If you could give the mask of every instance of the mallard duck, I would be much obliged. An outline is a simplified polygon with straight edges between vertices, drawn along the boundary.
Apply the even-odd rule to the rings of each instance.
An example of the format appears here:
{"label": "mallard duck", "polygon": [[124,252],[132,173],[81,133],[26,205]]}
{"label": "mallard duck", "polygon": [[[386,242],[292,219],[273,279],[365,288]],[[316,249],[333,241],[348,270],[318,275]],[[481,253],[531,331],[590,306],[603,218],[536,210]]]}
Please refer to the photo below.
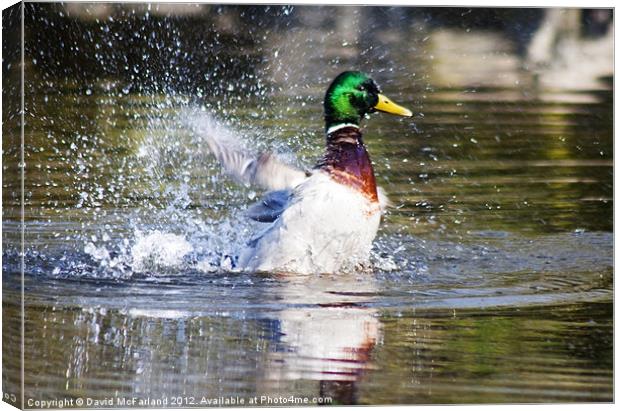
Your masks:
{"label": "mallard duck", "polygon": [[368,263],[372,244],[378,229],[382,212],[386,208],[388,201],[381,188],[377,187],[372,164],[362,137],[360,123],[367,114],[377,111],[410,117],[411,111],[394,103],[380,92],[378,85],[367,75],[358,71],[346,71],[336,77],[327,90],[324,101],[326,148],[324,155],[313,169],[305,171],[279,161],[273,154],[265,153],[255,156],[229,147],[214,136],[205,136],[209,147],[228,173],[243,183],[257,185],[270,191],[257,203],[248,208],[247,216],[267,225],[250,240],[236,261],[236,270],[258,272],[331,273],[351,270]]}

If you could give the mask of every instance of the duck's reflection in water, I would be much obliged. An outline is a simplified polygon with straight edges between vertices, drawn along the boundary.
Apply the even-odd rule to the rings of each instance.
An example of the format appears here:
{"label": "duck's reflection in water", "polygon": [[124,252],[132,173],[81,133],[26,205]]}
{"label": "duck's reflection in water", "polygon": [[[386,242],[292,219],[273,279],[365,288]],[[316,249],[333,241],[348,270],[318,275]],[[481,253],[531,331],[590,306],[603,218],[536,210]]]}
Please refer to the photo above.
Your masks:
{"label": "duck's reflection in water", "polygon": [[343,275],[302,276],[284,278],[280,296],[287,309],[280,312],[274,324],[278,329],[278,340],[277,349],[269,354],[266,370],[265,380],[282,394],[289,392],[291,382],[303,380],[318,380],[318,391],[311,394],[316,397],[330,397],[333,403],[348,404],[358,404],[357,384],[367,370],[372,369],[371,360],[372,350],[381,338],[381,328],[377,311],[371,307],[376,291],[376,286],[371,274],[347,274]]}

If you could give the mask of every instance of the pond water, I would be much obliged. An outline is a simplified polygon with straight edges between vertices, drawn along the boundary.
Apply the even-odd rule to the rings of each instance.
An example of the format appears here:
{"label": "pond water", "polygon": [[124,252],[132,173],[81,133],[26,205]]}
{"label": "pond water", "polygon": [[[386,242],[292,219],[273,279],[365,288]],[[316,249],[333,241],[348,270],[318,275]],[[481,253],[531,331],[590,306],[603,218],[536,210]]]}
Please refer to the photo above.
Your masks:
{"label": "pond water", "polygon": [[[67,78],[34,62],[28,66],[25,187],[24,302],[24,383],[26,400],[134,398],[167,399],[169,405],[206,405],[204,399],[267,397],[329,398],[338,404],[613,401],[613,181],[612,92],[609,78],[570,88],[538,83],[532,73],[519,68],[520,56],[497,32],[418,29],[370,41],[362,35],[357,49],[301,28],[286,38],[267,34],[255,47],[266,55],[256,73],[223,83],[218,90],[175,91],[175,84],[153,91],[115,76]],[[379,181],[393,202],[374,244],[372,269],[365,272],[308,276],[234,273],[226,262],[261,225],[244,219],[242,210],[262,194],[256,188],[239,186],[224,175],[206,147],[200,127],[215,122],[249,151],[271,149],[290,163],[311,168],[323,146],[322,96],[333,75],[353,66],[371,73],[389,97],[414,111],[413,121],[376,113],[364,123],[365,138]],[[20,320],[19,196],[9,180],[19,147],[4,143],[3,286],[3,391],[19,392]],[[262,72],[267,86],[255,86]],[[36,55],[36,41],[27,50]],[[253,83],[251,92],[238,91]]]}

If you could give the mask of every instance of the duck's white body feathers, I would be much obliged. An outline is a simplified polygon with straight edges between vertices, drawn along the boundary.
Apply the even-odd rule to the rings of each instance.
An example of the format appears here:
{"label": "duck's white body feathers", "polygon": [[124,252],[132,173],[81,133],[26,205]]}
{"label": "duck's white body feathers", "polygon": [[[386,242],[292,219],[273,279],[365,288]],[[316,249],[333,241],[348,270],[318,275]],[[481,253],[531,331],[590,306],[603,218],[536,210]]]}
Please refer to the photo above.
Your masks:
{"label": "duck's white body feathers", "polygon": [[352,269],[358,264],[367,262],[371,248],[379,226],[381,211],[379,203],[371,201],[357,190],[334,181],[326,172],[317,171],[293,189],[287,205],[277,219],[251,241],[239,257],[239,268],[244,271],[269,271],[307,273],[335,272]]}

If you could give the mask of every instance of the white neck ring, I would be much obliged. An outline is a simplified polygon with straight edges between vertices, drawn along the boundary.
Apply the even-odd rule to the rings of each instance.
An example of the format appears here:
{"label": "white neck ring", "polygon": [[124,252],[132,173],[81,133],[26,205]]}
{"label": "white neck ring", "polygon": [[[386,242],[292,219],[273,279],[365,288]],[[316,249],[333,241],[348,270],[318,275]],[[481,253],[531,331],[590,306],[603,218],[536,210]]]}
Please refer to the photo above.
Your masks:
{"label": "white neck ring", "polygon": [[328,135],[340,129],[347,127],[353,127],[357,129],[359,129],[359,126],[355,124],[349,123],[342,123],[330,127],[327,129],[326,134]]}

